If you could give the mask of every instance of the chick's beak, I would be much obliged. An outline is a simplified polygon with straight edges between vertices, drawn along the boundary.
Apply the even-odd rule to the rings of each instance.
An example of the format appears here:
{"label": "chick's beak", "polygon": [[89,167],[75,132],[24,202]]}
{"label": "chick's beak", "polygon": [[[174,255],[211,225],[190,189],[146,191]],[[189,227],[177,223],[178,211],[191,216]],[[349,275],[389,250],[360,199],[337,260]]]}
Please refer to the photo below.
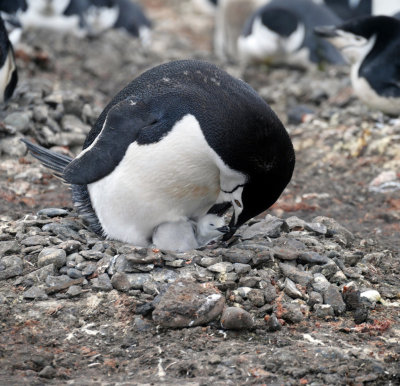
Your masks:
{"label": "chick's beak", "polygon": [[230,231],[230,227],[228,226],[223,226],[218,228],[217,227],[217,231],[221,232],[219,233],[223,233],[225,234],[229,232]]}
{"label": "chick's beak", "polygon": [[318,26],[314,28],[314,33],[318,36],[324,38],[333,38],[338,36],[337,30],[335,26]]}

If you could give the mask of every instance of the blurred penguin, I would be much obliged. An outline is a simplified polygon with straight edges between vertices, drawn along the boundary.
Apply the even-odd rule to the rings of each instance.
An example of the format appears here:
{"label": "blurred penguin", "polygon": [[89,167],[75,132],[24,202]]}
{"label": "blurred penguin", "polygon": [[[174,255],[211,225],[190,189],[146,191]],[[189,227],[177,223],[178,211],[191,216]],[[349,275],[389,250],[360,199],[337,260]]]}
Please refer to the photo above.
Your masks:
{"label": "blurred penguin", "polygon": [[344,60],[338,51],[330,44],[314,35],[314,27],[321,25],[330,25],[340,23],[340,19],[325,6],[316,4],[309,0],[274,0],[255,11],[247,21],[242,33],[238,40],[238,46],[239,56],[243,67],[252,62],[284,63],[308,68],[313,64],[319,64],[325,62],[333,64],[344,64]]}
{"label": "blurred penguin", "polygon": [[400,23],[398,19],[387,16],[366,16],[364,17],[356,18],[334,27],[330,26],[321,26],[316,29],[316,33],[330,41],[343,53],[351,65],[351,81],[355,94],[366,104],[387,114],[398,116],[400,112]]}
{"label": "blurred penguin", "polygon": [[260,6],[268,2],[268,0],[250,0],[246,1],[240,0],[219,0],[216,14],[214,40],[214,50],[218,58],[223,61],[231,60],[232,61],[237,61],[237,41],[242,31],[246,19]]}
{"label": "blurred penguin", "polygon": [[19,19],[19,15],[27,9],[27,5],[26,0],[0,0],[0,15],[4,22],[5,27],[7,31],[9,39],[14,48],[19,42],[22,32],[22,25]]}
{"label": "blurred penguin", "polygon": [[8,100],[12,95],[16,87],[18,79],[17,72],[12,44],[10,43],[7,32],[5,28],[4,23],[0,16],[0,102],[2,103]]}
{"label": "blurred penguin", "polygon": [[205,14],[212,15],[212,17],[216,13],[218,5],[218,0],[192,0],[193,3],[197,10]]}

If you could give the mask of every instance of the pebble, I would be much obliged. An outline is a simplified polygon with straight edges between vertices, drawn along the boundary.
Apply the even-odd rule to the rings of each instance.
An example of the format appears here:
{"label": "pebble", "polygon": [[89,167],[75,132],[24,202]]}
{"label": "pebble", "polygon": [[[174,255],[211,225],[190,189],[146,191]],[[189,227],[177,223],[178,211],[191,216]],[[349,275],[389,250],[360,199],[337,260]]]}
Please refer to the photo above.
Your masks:
{"label": "pebble", "polygon": [[27,290],[23,293],[23,297],[26,299],[43,300],[47,299],[49,297],[48,296],[43,288],[35,286],[33,286]]}
{"label": "pebble", "polygon": [[253,258],[255,254],[253,251],[240,249],[238,248],[233,247],[223,252],[225,257],[232,263],[237,263],[248,264]]}
{"label": "pebble", "polygon": [[216,288],[209,284],[199,284],[190,279],[179,279],[171,284],[161,298],[152,314],[153,321],[158,324],[165,327],[173,328],[192,327],[205,324],[217,318],[222,312],[225,302],[225,298]]}
{"label": "pebble", "polygon": [[131,283],[128,278],[128,274],[127,274],[123,272],[117,272],[112,276],[111,281],[111,283],[114,288],[120,291],[125,292],[132,288]]}
{"label": "pebble", "polygon": [[251,268],[251,265],[247,264],[238,263],[234,263],[233,266],[234,269],[236,273],[240,275],[250,272]]}
{"label": "pebble", "polygon": [[265,304],[265,300],[263,291],[259,289],[252,289],[247,293],[247,297],[254,306],[259,307],[263,306]]}
{"label": "pebble", "polygon": [[314,307],[314,309],[316,317],[324,319],[328,317],[333,317],[335,314],[333,307],[329,304],[315,304]]}
{"label": "pebble", "polygon": [[288,231],[289,229],[288,225],[284,220],[268,215],[265,220],[254,224],[245,229],[241,236],[244,240],[253,238],[256,236],[261,235],[264,237],[276,238],[280,237],[282,231]]}
{"label": "pebble", "polygon": [[309,298],[307,303],[310,308],[312,308],[317,304],[322,304],[323,302],[323,298],[321,294],[321,293],[315,291],[311,291],[309,295]]}
{"label": "pebble", "polygon": [[45,208],[43,209],[39,210],[37,214],[51,218],[56,217],[62,217],[67,216],[69,212],[67,210],[59,208]]}
{"label": "pebble", "polygon": [[303,298],[303,294],[302,293],[296,286],[296,285],[293,281],[288,278],[286,278],[284,284],[284,292],[289,296],[294,299],[299,298]]}
{"label": "pebble", "polygon": [[301,263],[318,264],[327,264],[330,260],[328,257],[324,256],[312,251],[308,251],[310,252],[302,252],[298,254],[298,261],[303,262]]}
{"label": "pebble", "polygon": [[19,257],[15,255],[10,255],[12,256],[5,256],[2,258],[0,258],[0,280],[3,280],[11,278],[22,274],[23,270],[23,261]]}
{"label": "pebble", "polygon": [[113,288],[111,281],[108,275],[109,274],[104,273],[95,278],[94,277],[91,281],[92,287],[95,289],[103,291],[111,291]]}
{"label": "pebble", "polygon": [[54,378],[56,375],[56,370],[53,366],[47,365],[40,371],[38,375],[43,378],[50,379]]}
{"label": "pebble", "polygon": [[77,285],[73,285],[69,287],[66,293],[69,297],[75,297],[81,295],[83,291],[82,287]]}
{"label": "pebble", "polygon": [[327,227],[327,232],[329,232],[333,235],[334,239],[344,246],[347,247],[351,246],[355,238],[353,234],[344,227],[334,220],[334,219],[322,216],[318,216],[312,220],[312,222],[321,224]]}
{"label": "pebble", "polygon": [[70,278],[75,279],[82,277],[82,272],[77,269],[73,268],[69,268],[66,273]]}
{"label": "pebble", "polygon": [[284,263],[280,263],[279,266],[284,276],[288,277],[296,283],[297,283],[303,286],[307,286],[313,279],[313,275],[309,272],[301,271],[295,267],[291,265]]}
{"label": "pebble", "polygon": [[316,233],[318,235],[326,235],[326,234],[328,230],[326,226],[320,223],[316,222],[311,222],[313,223],[306,223],[305,225],[305,229],[312,232]]}
{"label": "pebble", "polygon": [[337,286],[331,284],[323,293],[324,304],[327,304],[331,305],[334,311],[335,315],[341,315],[346,309],[346,305],[343,300],[342,296]]}
{"label": "pebble", "polygon": [[325,276],[319,273],[315,273],[314,276],[312,283],[311,282],[313,289],[317,292],[322,293],[328,289],[328,288],[331,284],[326,278]]}
{"label": "pebble", "polygon": [[288,260],[290,261],[295,260],[298,258],[299,252],[296,250],[288,248],[275,248],[274,247],[273,252],[274,257],[278,258],[282,260]]}
{"label": "pebble", "polygon": [[30,236],[21,240],[21,244],[26,246],[47,245],[48,245],[48,241],[46,237],[42,236]]}
{"label": "pebble", "polygon": [[222,328],[230,330],[247,330],[253,328],[254,324],[254,320],[250,313],[243,309],[238,307],[227,307],[223,312],[221,318],[221,324]]}
{"label": "pebble", "polygon": [[304,320],[304,316],[299,305],[295,304],[287,303],[289,304],[284,304],[283,307],[282,318],[289,323],[298,323]]}
{"label": "pebble", "polygon": [[1,241],[0,244],[0,257],[18,252],[19,252],[20,248],[18,242],[13,240],[9,240],[11,241]]}
{"label": "pebble", "polygon": [[29,128],[30,121],[30,117],[28,113],[22,112],[13,112],[8,115],[4,120],[4,124],[7,125],[14,127],[18,132],[25,133]]}
{"label": "pebble", "polygon": [[61,249],[51,248],[45,248],[39,253],[38,260],[38,267],[42,267],[53,263],[56,268],[60,268],[65,265],[67,260],[66,258],[66,254],[65,250]]}
{"label": "pebble", "polygon": [[267,326],[267,330],[270,332],[273,332],[281,330],[282,326],[275,314],[273,314],[265,318]]}
{"label": "pebble", "polygon": [[225,273],[233,271],[234,268],[232,263],[228,262],[221,262],[208,266],[207,268],[209,271],[217,273]]}
{"label": "pebble", "polygon": [[222,257],[220,256],[218,257],[205,257],[201,258],[200,262],[198,263],[203,267],[208,267],[222,262]]}

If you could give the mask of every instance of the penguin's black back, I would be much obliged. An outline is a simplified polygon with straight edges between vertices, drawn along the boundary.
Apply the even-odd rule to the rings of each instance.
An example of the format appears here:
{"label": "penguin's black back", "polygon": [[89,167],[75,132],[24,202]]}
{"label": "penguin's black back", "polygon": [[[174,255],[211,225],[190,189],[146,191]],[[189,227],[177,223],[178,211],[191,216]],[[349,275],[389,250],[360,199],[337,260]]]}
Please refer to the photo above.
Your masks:
{"label": "penguin's black back", "polygon": [[0,0],[0,11],[11,14],[13,14],[20,10],[25,11],[27,10],[27,5],[26,0]]}
{"label": "penguin's black back", "polygon": [[114,26],[116,28],[124,28],[132,35],[138,38],[139,34],[139,28],[144,26],[150,28],[151,24],[150,20],[146,17],[141,7],[134,3],[129,0],[115,0],[115,1],[119,8],[119,14]]}
{"label": "penguin's black back", "polygon": [[9,50],[11,46],[6,29],[5,28],[3,20],[0,15],[0,67],[2,67],[6,60],[9,53]]}
{"label": "penguin's black back", "polygon": [[[154,68],[139,76],[113,98],[101,114],[85,141],[84,148],[88,147],[98,135],[102,128],[108,112],[113,106],[129,97],[147,103],[155,119],[165,123],[163,127],[157,126],[157,131],[143,129],[136,141],[140,144],[145,144],[157,142],[172,129],[173,124],[178,121],[186,114],[193,114],[199,122],[208,143],[229,166],[237,170],[250,173],[254,167],[253,163],[246,165],[246,161],[251,153],[258,154],[257,149],[261,144],[272,143],[277,150],[291,147],[291,143],[287,133],[277,116],[249,85],[232,77],[214,65],[205,62],[190,60],[184,60],[167,63]],[[275,151],[271,151],[271,157],[274,157]],[[269,162],[265,159],[259,162]],[[224,127],[220,126],[224,121]]]}

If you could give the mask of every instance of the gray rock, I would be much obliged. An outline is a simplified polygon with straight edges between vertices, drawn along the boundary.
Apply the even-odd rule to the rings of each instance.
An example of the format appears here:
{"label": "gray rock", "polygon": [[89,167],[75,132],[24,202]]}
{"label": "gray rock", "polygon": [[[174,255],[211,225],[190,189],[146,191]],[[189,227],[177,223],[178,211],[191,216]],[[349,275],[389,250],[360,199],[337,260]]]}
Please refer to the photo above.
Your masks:
{"label": "gray rock", "polygon": [[92,287],[95,289],[103,291],[111,291],[113,288],[112,284],[108,275],[109,274],[104,273],[98,276],[98,277],[91,280]]}
{"label": "gray rock", "polygon": [[82,287],[77,285],[73,285],[69,287],[66,293],[69,297],[75,297],[81,295],[83,291]]}
{"label": "gray rock", "polygon": [[342,245],[348,247],[353,243],[354,239],[354,235],[344,227],[335,221],[334,219],[322,216],[318,216],[313,219],[312,222],[319,223],[327,227],[327,232],[332,234],[335,240]]}
{"label": "gray rock", "polygon": [[120,291],[125,292],[129,291],[132,288],[131,283],[128,278],[128,274],[127,274],[123,272],[117,272],[112,276],[111,281],[112,286],[116,289]]}
{"label": "gray rock", "polygon": [[47,121],[48,115],[48,107],[45,105],[40,105],[38,106],[34,106],[33,111],[33,119],[37,122],[41,123],[45,123]]}
{"label": "gray rock", "polygon": [[303,220],[295,216],[291,216],[285,220],[288,225],[290,230],[292,230],[297,231],[302,230],[305,228],[306,222]]}
{"label": "gray rock", "polygon": [[48,241],[46,237],[37,235],[33,236],[29,236],[21,240],[21,244],[26,246],[47,245],[48,245]]}
{"label": "gray rock", "polygon": [[149,280],[150,275],[147,273],[133,273],[131,274],[127,274],[127,277],[131,286],[131,289],[143,289],[143,284],[148,280]]}
{"label": "gray rock", "polygon": [[346,309],[346,305],[343,299],[338,287],[335,285],[331,284],[324,292],[323,294],[324,304],[328,304],[331,305],[334,311],[335,315],[341,315]]}
{"label": "gray rock", "polygon": [[20,275],[22,274],[23,270],[23,262],[21,258],[15,255],[10,255],[12,256],[4,256],[0,261],[0,280],[3,280]]}
{"label": "gray rock", "polygon": [[157,282],[162,282],[169,283],[173,282],[177,279],[178,275],[176,271],[168,269],[162,268],[155,268],[151,273],[151,279]]}
{"label": "gray rock", "polygon": [[50,275],[46,277],[45,281],[48,286],[53,287],[57,287],[61,286],[66,283],[70,282],[72,280],[69,276],[65,275],[56,276]]}
{"label": "gray rock", "polygon": [[281,247],[277,247],[273,249],[273,253],[274,257],[278,258],[282,260],[286,260],[290,261],[292,260],[296,260],[299,254],[300,253],[296,250],[288,248]]}
{"label": "gray rock", "polygon": [[79,278],[83,276],[81,271],[77,269],[73,268],[69,268],[66,273],[70,278],[75,279]]}
{"label": "gray rock", "polygon": [[18,136],[11,136],[13,137],[9,137],[1,138],[0,145],[0,155],[3,154],[16,158],[24,156],[26,152],[26,146],[20,141],[20,137]]}
{"label": "gray rock", "polygon": [[200,262],[198,264],[203,267],[207,267],[206,268],[212,265],[222,262],[222,257],[220,256],[216,257],[205,257],[201,258]]}
{"label": "gray rock", "polygon": [[40,371],[38,375],[43,378],[50,379],[54,378],[55,377],[57,373],[55,368],[53,366],[47,365]]}
{"label": "gray rock", "polygon": [[10,254],[13,254],[19,252],[20,248],[20,247],[17,241],[13,240],[8,240],[10,241],[1,241],[0,244],[0,258],[3,256]]}
{"label": "gray rock", "polygon": [[281,330],[282,326],[275,314],[273,314],[267,318],[266,322],[268,331],[273,332]]}
{"label": "gray rock", "polygon": [[232,263],[228,262],[220,262],[207,267],[208,270],[212,272],[219,273],[224,273],[231,272],[234,268]]}
{"label": "gray rock", "polygon": [[278,294],[277,295],[276,289],[272,284],[271,282],[267,281],[262,281],[260,284],[264,292],[264,298],[266,303],[271,303],[277,298]]}
{"label": "gray rock", "polygon": [[50,218],[57,217],[62,217],[67,216],[69,212],[67,210],[59,208],[44,208],[37,212],[38,215],[42,215]]}
{"label": "gray rock", "polygon": [[303,286],[307,286],[312,280],[313,279],[313,275],[309,272],[301,271],[295,267],[291,265],[284,263],[280,263],[279,266],[284,276],[288,277],[296,283],[297,283]]}
{"label": "gray rock", "polygon": [[50,223],[43,226],[42,230],[46,232],[50,232],[49,231],[53,233],[57,236],[64,240],[72,239],[80,241],[81,239],[80,235],[74,230],[69,226],[67,225],[56,223]]}
{"label": "gray rock", "polygon": [[284,220],[268,215],[267,214],[265,220],[261,221],[250,226],[245,230],[241,236],[244,240],[253,238],[256,236],[261,235],[264,237],[276,238],[280,237],[282,231],[289,231],[289,228],[287,224]]}
{"label": "gray rock", "polygon": [[233,266],[236,273],[240,275],[243,274],[247,273],[251,270],[251,266],[249,264],[235,263],[234,262]]}
{"label": "gray rock", "polygon": [[305,229],[312,232],[316,233],[318,235],[326,235],[328,229],[327,228],[325,225],[317,222],[312,222],[310,223],[306,223],[305,225]]}
{"label": "gray rock", "polygon": [[312,282],[312,286],[315,291],[321,293],[322,293],[327,290],[330,285],[331,285],[329,281],[327,280],[325,276],[319,273],[315,273],[317,274],[314,274],[314,278]]}
{"label": "gray rock", "polygon": [[25,279],[32,282],[33,283],[41,283],[46,281],[47,277],[51,276],[56,274],[56,268],[54,264],[50,264],[34,271],[29,273],[30,274],[25,275]]}
{"label": "gray rock", "polygon": [[224,252],[224,257],[225,257],[232,263],[239,263],[246,264],[250,262],[253,258],[255,254],[252,251],[248,250],[244,250],[237,248],[232,247]]}
{"label": "gray rock", "polygon": [[104,254],[102,252],[90,250],[84,250],[86,251],[81,251],[80,254],[82,256],[86,259],[91,260],[101,260],[104,256]]}
{"label": "gray rock", "polygon": [[333,317],[335,314],[333,307],[329,304],[315,304],[314,307],[314,309],[316,317],[324,319],[328,317]]}
{"label": "gray rock", "polygon": [[224,329],[233,330],[245,330],[253,328],[254,324],[254,321],[252,317],[248,312],[241,308],[237,307],[227,307],[222,314],[221,319],[221,325]]}
{"label": "gray rock", "polygon": [[297,288],[295,283],[291,280],[288,278],[286,278],[284,284],[284,292],[290,297],[294,299],[299,298],[303,298],[303,295],[301,291]]}
{"label": "gray rock", "polygon": [[261,307],[265,304],[265,300],[263,291],[260,289],[252,289],[247,293],[247,297],[253,305],[257,307]]}
{"label": "gray rock", "polygon": [[36,286],[33,286],[27,290],[23,293],[23,297],[26,299],[44,300],[48,298],[48,297],[44,289]]}
{"label": "gray rock", "polygon": [[257,286],[261,280],[261,278],[257,276],[242,276],[239,281],[239,285],[243,287],[249,287],[253,288]]}
{"label": "gray rock", "polygon": [[225,302],[225,298],[213,286],[199,284],[189,279],[179,279],[169,286],[167,290],[163,295],[153,311],[152,316],[154,322],[165,327],[175,328],[190,327],[205,324],[218,317],[222,312]]}
{"label": "gray rock", "polygon": [[346,265],[351,266],[355,266],[363,257],[363,256],[362,252],[345,252],[343,258],[344,261]]}
{"label": "gray rock", "polygon": [[67,254],[71,254],[75,252],[80,250],[82,246],[81,242],[80,242],[76,240],[68,240],[59,244],[58,247],[66,251]]}
{"label": "gray rock", "polygon": [[324,256],[312,251],[307,251],[309,252],[300,252],[298,255],[298,260],[303,263],[318,264],[327,264],[330,260],[328,257]]}
{"label": "gray rock", "polygon": [[87,263],[86,263],[84,268],[83,268],[81,272],[83,276],[89,276],[93,274],[96,270],[97,269],[97,265],[95,263],[91,262]]}
{"label": "gray rock", "polygon": [[53,263],[56,268],[60,268],[66,264],[66,253],[63,249],[51,248],[45,248],[39,253],[38,260],[38,267],[42,267]]}
{"label": "gray rock", "polygon": [[[186,262],[186,260],[181,259],[177,259],[172,261],[168,261],[164,264],[167,266],[173,267],[175,268],[179,268],[185,266]],[[149,271],[153,269],[154,265],[147,265],[151,268],[146,271]]]}
{"label": "gray rock", "polygon": [[322,274],[329,280],[340,268],[332,261],[322,266],[321,267],[321,274]]}
{"label": "gray rock", "polygon": [[4,119],[4,124],[7,125],[14,127],[17,131],[21,133],[25,133],[29,128],[30,121],[30,117],[28,113],[22,112],[14,112],[10,114]]}
{"label": "gray rock", "polygon": [[309,295],[309,298],[307,303],[310,308],[312,308],[317,304],[322,304],[323,302],[323,298],[321,294],[321,293],[315,291],[311,291]]}
{"label": "gray rock", "polygon": [[283,319],[289,323],[298,323],[304,320],[304,316],[299,305],[290,303],[288,304],[284,304],[283,308],[282,317]]}

